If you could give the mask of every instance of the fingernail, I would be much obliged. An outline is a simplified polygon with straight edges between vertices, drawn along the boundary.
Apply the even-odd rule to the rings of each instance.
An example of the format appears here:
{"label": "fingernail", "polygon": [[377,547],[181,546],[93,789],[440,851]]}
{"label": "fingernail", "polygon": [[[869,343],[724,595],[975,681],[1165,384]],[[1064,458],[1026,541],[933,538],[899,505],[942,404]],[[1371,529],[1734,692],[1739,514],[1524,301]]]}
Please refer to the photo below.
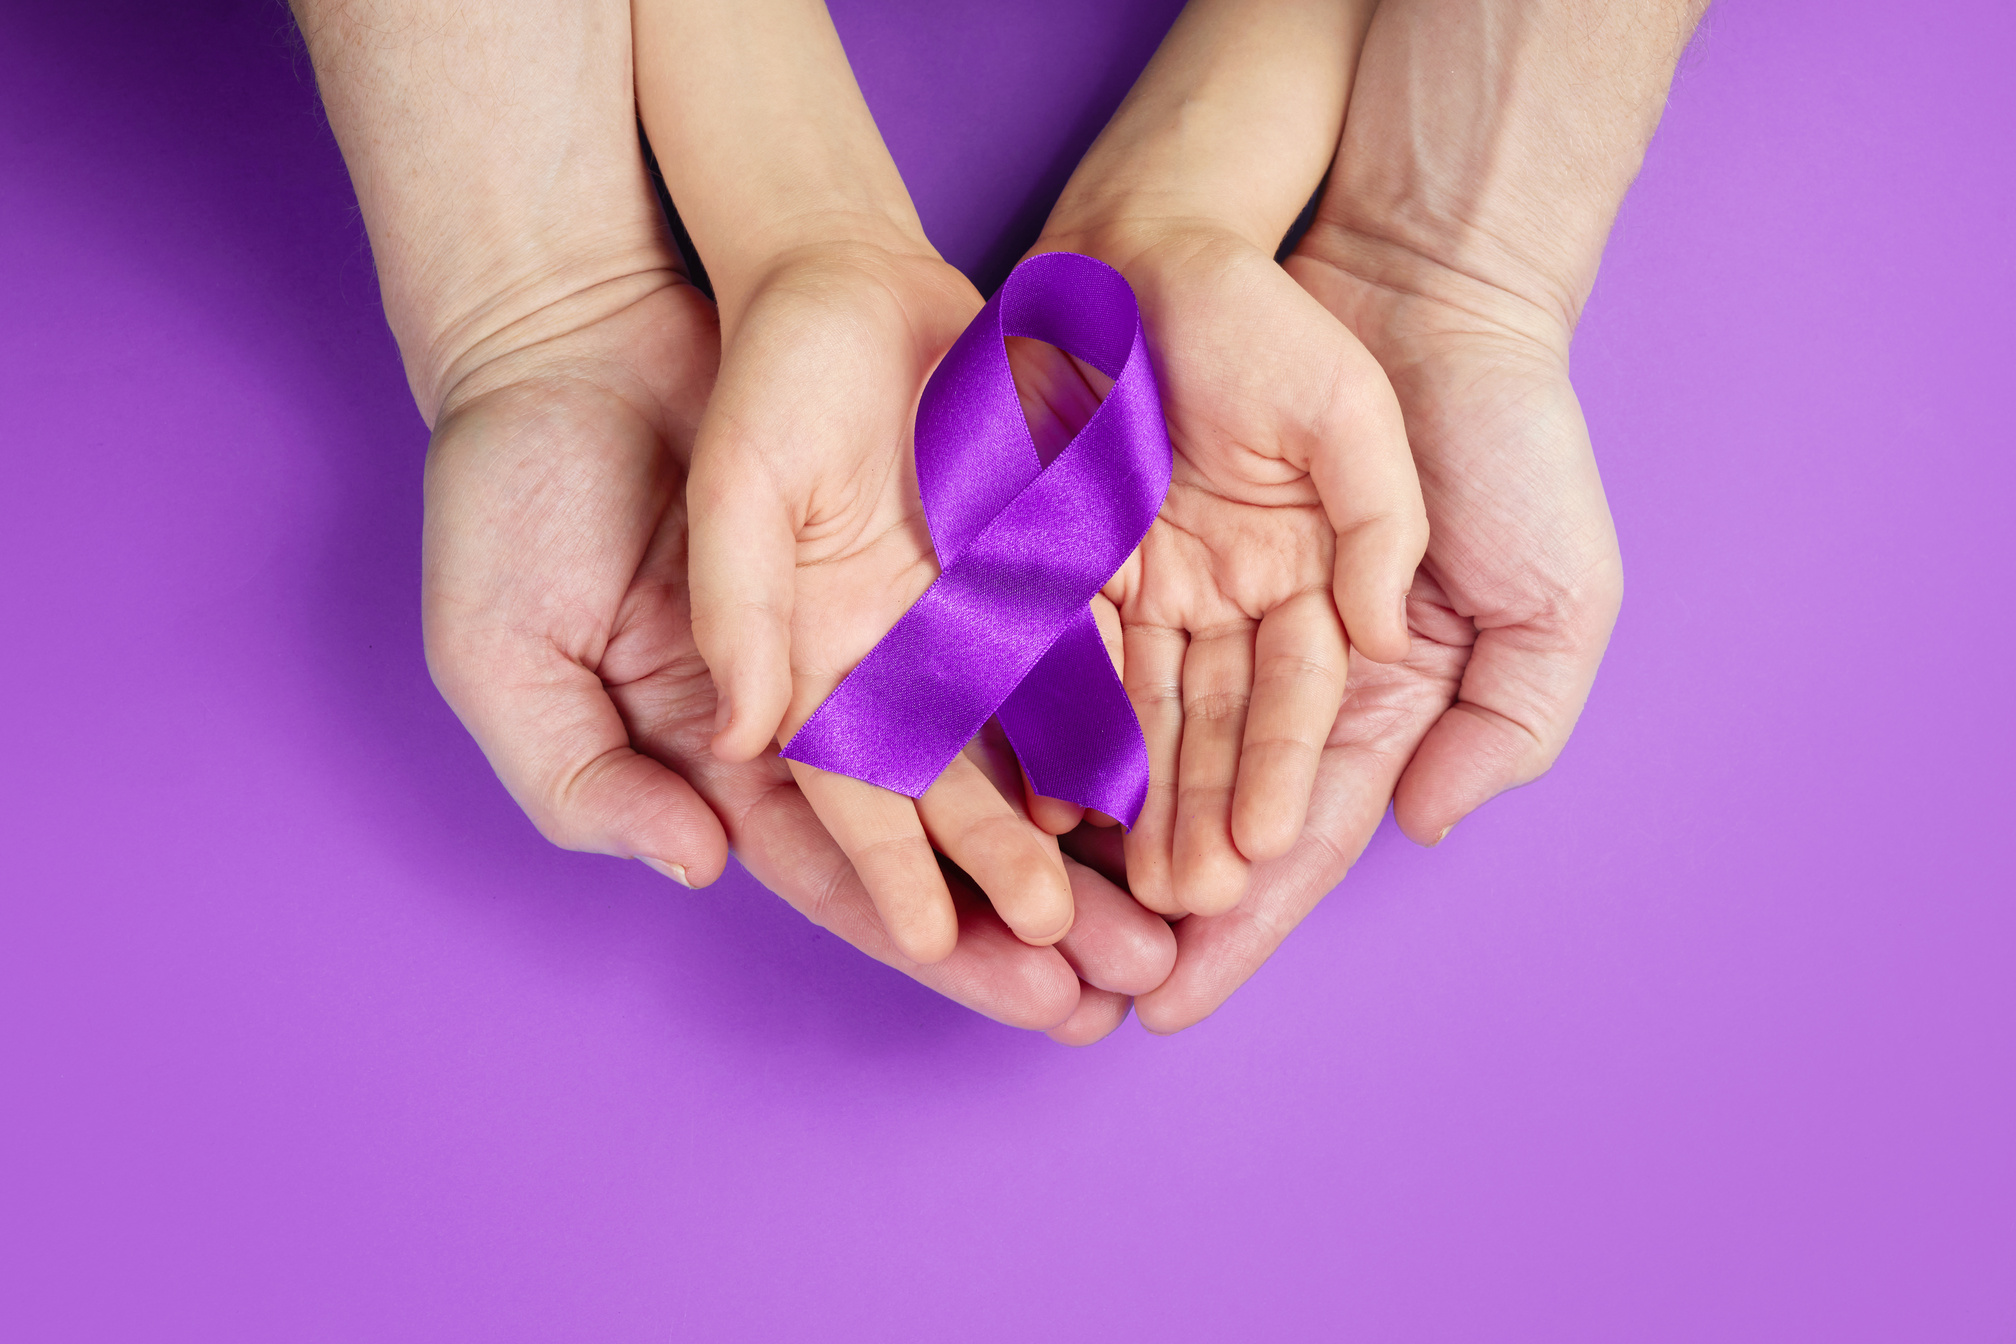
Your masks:
{"label": "fingernail", "polygon": [[1451,823],[1450,825],[1443,828],[1436,838],[1426,847],[1433,848],[1440,845],[1447,837],[1454,828],[1455,823]]}
{"label": "fingernail", "polygon": [[681,865],[669,863],[648,856],[639,856],[639,861],[685,888],[692,889],[692,884],[688,881],[685,868]]}

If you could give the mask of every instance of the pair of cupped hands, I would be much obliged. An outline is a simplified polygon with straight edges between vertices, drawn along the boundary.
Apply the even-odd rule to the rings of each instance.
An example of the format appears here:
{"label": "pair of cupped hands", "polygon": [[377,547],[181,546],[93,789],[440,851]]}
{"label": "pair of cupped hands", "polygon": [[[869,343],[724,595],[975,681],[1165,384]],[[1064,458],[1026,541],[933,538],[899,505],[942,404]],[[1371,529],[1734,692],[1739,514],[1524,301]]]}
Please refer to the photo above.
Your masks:
{"label": "pair of cupped hands", "polygon": [[[718,308],[672,263],[565,295],[582,316],[537,343],[465,362],[437,415],[428,463],[424,598],[428,657],[437,682],[538,828],[560,846],[638,859],[688,887],[717,879],[732,848],[749,871],[819,925],[980,1013],[1079,1045],[1104,1037],[1133,1009],[1151,1031],[1175,1031],[1213,1012],[1352,865],[1391,802],[1401,831],[1432,846],[1474,807],[1550,766],[1584,701],[1620,600],[1616,545],[1566,361],[1579,295],[1538,278],[1515,240],[1480,248],[1473,225],[1378,217],[1350,185],[1386,175],[1417,111],[1401,79],[1360,76],[1346,124],[1316,128],[1336,155],[1314,223],[1281,263],[1282,222],[1157,184],[1158,150],[1109,127],[1031,250],[1085,252],[1119,269],[1139,298],[1175,455],[1170,493],[1143,543],[1093,605],[1150,750],[1151,791],[1132,830],[1033,792],[999,732],[987,731],[917,800],[779,759],[776,750],[906,610],[938,572],[912,463],[911,426],[924,381],[983,301],[901,208],[795,214],[788,247],[745,248],[696,209],[654,123],[653,80],[640,19],[638,85],[643,117],[716,285]],[[1098,406],[1101,377],[1053,348],[1015,340],[1009,353],[1033,435],[1047,459]],[[1218,40],[1179,27],[1157,59],[1164,76]],[[1153,103],[1154,65],[1114,124]],[[1462,239],[1461,255],[1436,256],[1434,238]],[[1276,192],[1292,213],[1306,179]]]}

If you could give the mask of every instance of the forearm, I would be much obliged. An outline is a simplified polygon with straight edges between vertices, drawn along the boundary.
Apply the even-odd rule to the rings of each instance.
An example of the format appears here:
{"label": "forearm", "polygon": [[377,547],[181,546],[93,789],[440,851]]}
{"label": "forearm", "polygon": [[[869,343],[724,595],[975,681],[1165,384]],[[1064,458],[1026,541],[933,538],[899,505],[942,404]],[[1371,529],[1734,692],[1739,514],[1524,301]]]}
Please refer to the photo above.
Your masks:
{"label": "forearm", "polygon": [[1059,239],[1105,233],[1117,227],[1205,226],[1229,231],[1272,252],[1321,180],[1335,150],[1360,45],[1374,5],[1367,0],[1192,0],[1068,184],[1046,227],[1046,237]]}
{"label": "forearm", "polygon": [[[1317,223],[1332,244],[1386,253],[1402,271],[1423,258],[1452,273],[1484,277],[1572,328],[1591,289],[1607,234],[1658,122],[1676,64],[1707,0],[1384,0],[1368,35],[1341,145]],[[1355,264],[1377,270],[1380,258],[1361,255]]]}
{"label": "forearm", "polygon": [[715,285],[726,327],[732,329],[748,296],[776,263],[812,247],[862,245],[933,255],[913,206],[864,100],[821,0],[635,0],[636,89],[643,120],[673,198]]}
{"label": "forearm", "polygon": [[645,174],[636,137],[627,0],[547,0],[473,9],[457,0],[293,0],[332,126],[349,167],[372,245],[389,322],[400,343],[416,398],[431,423],[449,389],[471,365],[591,322],[662,283],[676,263]]}

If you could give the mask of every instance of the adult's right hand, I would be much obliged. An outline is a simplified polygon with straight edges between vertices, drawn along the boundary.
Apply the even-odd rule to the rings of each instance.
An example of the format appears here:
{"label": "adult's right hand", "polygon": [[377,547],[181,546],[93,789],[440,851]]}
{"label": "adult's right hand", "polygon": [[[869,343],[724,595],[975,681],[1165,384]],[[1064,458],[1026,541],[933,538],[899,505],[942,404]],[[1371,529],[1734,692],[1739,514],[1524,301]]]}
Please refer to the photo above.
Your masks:
{"label": "adult's right hand", "polygon": [[1552,348],[1505,329],[1485,330],[1475,310],[1410,298],[1315,255],[1334,240],[1319,237],[1289,266],[1379,354],[1405,412],[1432,527],[1428,551],[1408,602],[1413,647],[1404,662],[1385,666],[1354,656],[1343,707],[1324,747],[1306,828],[1288,855],[1257,867],[1244,900],[1230,913],[1178,923],[1179,962],[1167,983],[1136,1003],[1139,1017],[1153,1031],[1175,1031],[1208,1015],[1251,975],[1356,861],[1391,801],[1400,827],[1418,842],[1434,846],[1469,810],[1548,769],[1568,740],[1597,670],[1622,596],[1618,550],[1583,419],[1566,371],[1566,332]]}
{"label": "adult's right hand", "polygon": [[1628,8],[1591,0],[1385,0],[1372,17],[1342,137],[1315,224],[1287,263],[1290,273],[1377,356],[1401,403],[1430,521],[1430,541],[1408,605],[1414,645],[1405,663],[1385,667],[1354,659],[1346,698],[1323,755],[1306,829],[1290,853],[1257,870],[1245,900],[1229,914],[1181,922],[1177,969],[1136,1011],[1150,1029],[1171,1032],[1207,1016],[1250,975],[1356,860],[1391,800],[1402,831],[1429,846],[1495,794],[1538,777],[1559,756],[1586,699],[1622,599],[1619,551],[1568,365],[1569,339],[1590,292],[1610,226],[1658,121],[1672,73],[1704,0],[1653,0]]}

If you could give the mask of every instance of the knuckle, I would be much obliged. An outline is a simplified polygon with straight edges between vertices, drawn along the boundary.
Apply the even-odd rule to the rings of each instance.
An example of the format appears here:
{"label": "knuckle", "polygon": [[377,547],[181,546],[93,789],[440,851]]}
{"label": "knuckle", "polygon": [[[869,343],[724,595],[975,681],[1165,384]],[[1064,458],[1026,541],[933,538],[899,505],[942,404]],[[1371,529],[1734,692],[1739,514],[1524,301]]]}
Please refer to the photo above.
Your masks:
{"label": "knuckle", "polygon": [[1232,783],[1215,783],[1183,784],[1178,791],[1178,805],[1181,812],[1189,817],[1228,813],[1233,790]]}
{"label": "knuckle", "polygon": [[1251,697],[1246,691],[1229,691],[1203,692],[1184,703],[1185,718],[1198,720],[1207,725],[1220,725],[1242,720],[1247,712]]}
{"label": "knuckle", "polygon": [[980,818],[964,829],[957,838],[957,860],[978,878],[984,873],[989,880],[1013,882],[1021,887],[1042,883],[1053,869],[1044,846],[1023,822],[1011,816],[998,815]]}
{"label": "knuckle", "polygon": [[628,746],[618,746],[574,764],[549,784],[535,804],[527,809],[541,833],[556,846],[573,851],[594,852],[606,848],[606,826],[595,818],[596,809],[588,796],[604,786],[613,764],[630,753]]}
{"label": "knuckle", "polygon": [[1326,690],[1333,688],[1341,692],[1345,678],[1343,668],[1333,661],[1306,654],[1283,653],[1268,655],[1260,660],[1256,669],[1256,685],[1310,685]]}
{"label": "knuckle", "polygon": [[1318,755],[1327,739],[1327,724],[1326,735],[1302,734],[1291,731],[1282,731],[1259,735],[1249,735],[1242,744],[1242,753],[1262,756],[1264,765],[1278,767],[1283,764],[1299,764],[1306,758]]}
{"label": "knuckle", "polygon": [[873,891],[878,884],[893,882],[915,874],[927,866],[935,873],[935,860],[929,843],[920,835],[898,834],[868,840],[847,849],[848,857],[862,880]]}
{"label": "knuckle", "polygon": [[592,851],[596,846],[589,830],[571,813],[550,806],[535,806],[527,807],[528,814],[541,835],[552,844],[562,849],[578,852]]}
{"label": "knuckle", "polygon": [[1182,692],[1180,682],[1172,678],[1151,678],[1135,677],[1127,680],[1127,690],[1139,713],[1167,713],[1182,708]]}

